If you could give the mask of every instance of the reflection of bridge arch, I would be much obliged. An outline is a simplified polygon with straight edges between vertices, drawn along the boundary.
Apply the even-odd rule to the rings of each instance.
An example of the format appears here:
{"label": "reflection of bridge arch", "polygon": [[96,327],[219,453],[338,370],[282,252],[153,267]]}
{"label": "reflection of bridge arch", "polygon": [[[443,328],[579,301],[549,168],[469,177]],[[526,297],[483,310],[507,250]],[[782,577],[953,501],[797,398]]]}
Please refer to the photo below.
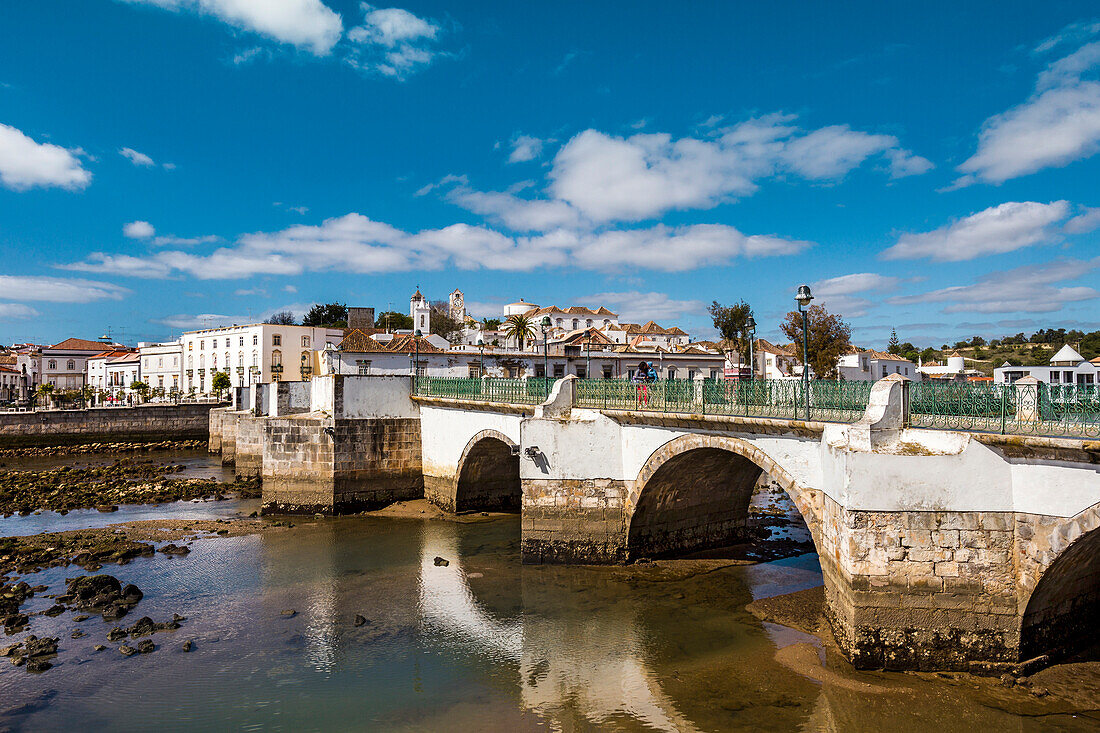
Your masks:
{"label": "reflection of bridge arch", "polygon": [[1026,660],[1045,654],[1058,656],[1080,650],[1090,639],[1094,640],[1098,634],[1096,621],[1100,616],[1100,503],[1082,512],[1071,520],[1056,525],[1029,527],[1034,533],[1025,547],[1025,556],[1019,583],[1021,599],[1026,599],[1020,630],[1020,660]]}
{"label": "reflection of bridge arch", "polygon": [[[694,731],[697,727],[677,710],[640,654],[642,632],[635,627],[635,618],[595,616],[580,626],[571,619],[540,616],[530,610],[513,620],[500,619],[476,599],[462,565],[456,525],[449,523],[428,523],[421,536],[419,595],[421,622],[427,629],[462,648],[463,654],[478,654],[517,665],[520,695],[525,707],[563,728],[576,712],[599,726],[627,715],[645,724],[650,729],[664,731]],[[436,566],[435,557],[447,558],[447,566]]]}
{"label": "reflection of bridge arch", "polygon": [[767,473],[787,493],[804,518],[817,545],[820,538],[820,519],[814,506],[815,492],[799,484],[788,471],[752,443],[732,436],[686,435],[669,441],[653,452],[642,467],[626,502],[628,521],[628,553],[632,556],[681,552],[731,544],[743,538],[747,525],[751,494],[761,473]]}
{"label": "reflection of bridge arch", "polygon": [[486,429],[477,433],[468,441],[459,460],[454,480],[454,511],[518,509],[521,501],[520,460],[518,445],[504,433],[494,429]]}

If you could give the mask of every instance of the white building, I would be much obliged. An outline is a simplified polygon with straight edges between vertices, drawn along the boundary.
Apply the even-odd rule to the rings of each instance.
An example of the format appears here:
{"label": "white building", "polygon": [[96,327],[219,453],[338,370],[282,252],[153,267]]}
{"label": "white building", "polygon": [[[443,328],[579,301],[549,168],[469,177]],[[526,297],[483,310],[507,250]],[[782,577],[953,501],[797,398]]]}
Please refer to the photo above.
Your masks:
{"label": "white building", "polygon": [[5,364],[0,364],[0,403],[5,403],[24,399],[24,376],[20,370],[13,365]]}
{"label": "white building", "polygon": [[797,367],[800,363],[800,358],[790,349],[776,345],[764,339],[756,339],[754,343],[753,358],[755,365],[754,373],[757,377],[767,379],[776,379],[793,378]]}
{"label": "white building", "polygon": [[116,398],[124,399],[132,394],[132,385],[141,379],[140,370],[140,354],[136,352],[127,352],[119,355],[107,357],[105,367],[107,387],[106,391]]}
{"label": "white building", "polygon": [[182,358],[182,340],[177,340],[172,342],[162,343],[139,343],[138,350],[141,357],[141,378],[146,384],[160,395],[170,395],[175,392],[180,392],[183,381]]}
{"label": "white building", "polygon": [[218,371],[228,372],[233,388],[256,382],[308,380],[317,365],[314,352],[324,349],[329,342],[335,347],[343,339],[343,329],[258,323],[185,332],[181,338],[181,391],[185,393],[208,394],[213,392],[212,384],[213,376]]}
{"label": "white building", "polygon": [[851,380],[874,381],[893,374],[899,374],[919,382],[921,376],[915,364],[900,356],[874,350],[855,350],[840,357],[837,366],[839,377],[844,380]]}
{"label": "white building", "polygon": [[994,370],[994,384],[1011,384],[1025,376],[1032,376],[1040,381],[1053,385],[1067,385],[1090,386],[1100,384],[1100,357],[1088,361],[1078,352],[1066,343],[1051,359],[1048,366],[1013,366],[1006,364]]}
{"label": "white building", "polygon": [[968,376],[982,376],[981,371],[966,368],[964,357],[956,351],[949,354],[944,363],[931,362],[927,364],[919,361],[917,369],[923,375],[930,378],[956,380],[965,380]]}
{"label": "white building", "polygon": [[87,360],[103,352],[105,348],[110,348],[112,344],[74,338],[70,338],[56,344],[42,348],[39,356],[40,370],[39,384],[49,383],[54,386],[55,391],[68,391],[79,390],[85,385],[87,373]]}

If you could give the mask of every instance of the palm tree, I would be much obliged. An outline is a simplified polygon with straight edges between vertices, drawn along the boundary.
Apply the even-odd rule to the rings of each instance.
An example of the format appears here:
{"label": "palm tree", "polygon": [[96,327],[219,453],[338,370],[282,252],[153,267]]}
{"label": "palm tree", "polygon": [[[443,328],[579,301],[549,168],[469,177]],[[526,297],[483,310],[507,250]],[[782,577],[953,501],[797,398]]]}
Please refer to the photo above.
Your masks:
{"label": "palm tree", "polygon": [[36,397],[44,397],[47,401],[47,408],[52,399],[55,389],[53,384],[46,382],[39,385],[36,391]]}
{"label": "palm tree", "polygon": [[514,314],[509,316],[504,325],[504,332],[507,337],[516,339],[519,348],[522,352],[527,339],[534,339],[536,335],[535,325],[532,319],[528,316],[524,314]]}

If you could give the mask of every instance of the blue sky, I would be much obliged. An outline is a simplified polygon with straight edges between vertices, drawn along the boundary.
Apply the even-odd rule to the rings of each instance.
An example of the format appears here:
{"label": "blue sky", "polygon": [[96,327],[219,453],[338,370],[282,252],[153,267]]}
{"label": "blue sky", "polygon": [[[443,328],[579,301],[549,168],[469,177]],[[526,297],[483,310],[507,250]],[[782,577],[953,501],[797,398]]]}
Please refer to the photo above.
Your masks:
{"label": "blue sky", "polygon": [[6,4],[0,32],[0,340],[50,343],[72,335],[94,339],[107,329],[126,342],[166,338],[186,328],[247,321],[277,310],[332,300],[404,311],[417,284],[433,299],[460,287],[476,316],[492,315],[519,297],[545,305],[605,305],[630,320],[652,318],[709,337],[707,302],[751,302],[764,336],[773,338],[800,282],[811,283],[820,302],[850,320],[855,342],[882,347],[894,326],[902,339],[925,345],[1051,326],[1100,328],[1100,19],[1094,3],[646,3],[408,2],[397,7],[331,0],[39,0]]}

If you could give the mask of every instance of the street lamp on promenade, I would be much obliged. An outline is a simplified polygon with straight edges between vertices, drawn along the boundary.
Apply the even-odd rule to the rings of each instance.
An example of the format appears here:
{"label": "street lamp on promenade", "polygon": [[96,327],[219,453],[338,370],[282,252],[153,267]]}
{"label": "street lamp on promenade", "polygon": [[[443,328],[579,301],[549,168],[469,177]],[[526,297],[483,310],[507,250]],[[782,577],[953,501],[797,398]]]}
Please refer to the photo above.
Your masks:
{"label": "street lamp on promenade", "polygon": [[590,359],[591,337],[591,328],[588,332],[588,337],[586,341],[586,362],[585,379],[591,379],[590,366]]}
{"label": "street lamp on promenade", "polygon": [[749,346],[750,374],[750,381],[755,379],[754,341],[754,336],[756,325],[755,319],[750,315],[746,322],[746,331],[748,336]]}
{"label": "street lamp on promenade", "polygon": [[809,391],[808,368],[808,333],[807,312],[805,309],[813,298],[811,291],[808,285],[801,285],[798,290],[796,297],[798,304],[798,309],[802,316],[803,346],[803,369],[802,371],[804,390],[806,420],[810,421],[810,406]]}
{"label": "street lamp on promenade", "polygon": [[544,316],[540,323],[544,346],[544,388],[548,396],[549,391],[548,352],[548,332],[551,327],[551,320],[548,316]]}
{"label": "street lamp on promenade", "polygon": [[477,344],[480,352],[479,373],[482,378],[486,377],[484,350],[484,339],[479,336]]}

